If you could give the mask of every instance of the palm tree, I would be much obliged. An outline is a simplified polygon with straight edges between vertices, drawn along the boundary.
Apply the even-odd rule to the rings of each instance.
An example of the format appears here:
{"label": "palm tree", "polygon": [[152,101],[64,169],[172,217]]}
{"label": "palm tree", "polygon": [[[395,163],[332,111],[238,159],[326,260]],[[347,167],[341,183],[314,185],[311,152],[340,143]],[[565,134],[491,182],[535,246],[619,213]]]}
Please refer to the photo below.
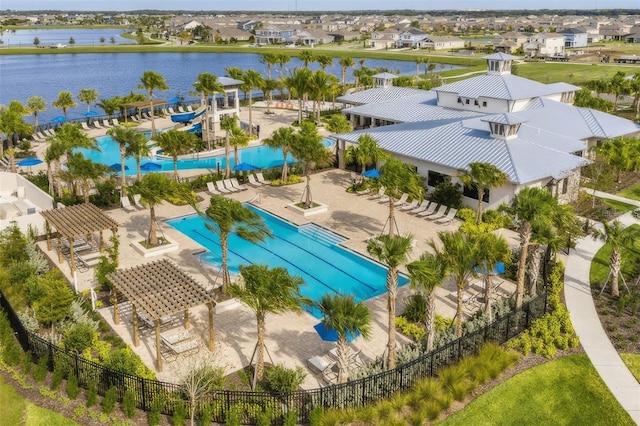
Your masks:
{"label": "palm tree", "polygon": [[298,58],[304,63],[304,67],[308,69],[308,63],[316,61],[315,56],[312,51],[307,50],[303,50],[299,53]]}
{"label": "palm tree", "polygon": [[64,117],[68,116],[67,115],[67,110],[70,108],[76,107],[77,103],[73,100],[73,96],[70,92],[66,91],[62,91],[58,93],[58,98],[51,103],[53,107],[62,109]]}
{"label": "palm tree", "polygon": [[226,116],[221,119],[221,129],[226,130],[225,141],[225,177],[229,178],[231,174],[230,153],[230,140],[232,129],[236,126],[236,122],[238,117],[235,114],[233,115]]}
{"label": "palm tree", "polygon": [[440,262],[443,263],[452,276],[457,288],[456,336],[462,336],[464,318],[462,310],[464,291],[470,279],[474,274],[474,265],[477,259],[477,239],[470,235],[466,235],[461,232],[441,232],[437,233],[441,244],[439,244],[432,239],[429,244],[435,251]]}
{"label": "palm tree", "polygon": [[[291,58],[288,54],[287,54],[282,53],[277,55],[277,62],[279,66],[279,79],[282,84],[283,77],[283,73],[284,65],[290,62]],[[281,102],[283,100],[282,85],[280,87],[280,98]]]}
{"label": "palm tree", "polygon": [[290,146],[290,150],[293,156],[299,160],[302,164],[303,171],[306,178],[306,185],[302,197],[302,202],[306,209],[313,207],[313,199],[311,191],[311,178],[310,174],[312,170],[319,166],[323,166],[329,164],[331,156],[329,152],[322,143],[322,137],[313,123],[307,121],[301,123],[301,127],[299,133],[297,133]]}
{"label": "palm tree", "polygon": [[342,85],[345,89],[346,92],[346,78],[347,68],[355,66],[355,63],[352,57],[344,57],[339,60],[339,61],[342,71]]}
{"label": "palm tree", "polygon": [[154,91],[158,90],[163,91],[169,89],[165,78],[160,74],[156,72],[152,71],[145,71],[140,79],[141,83],[138,87],[147,91],[149,95],[149,104],[152,128],[152,132],[151,136],[154,137],[156,136],[156,131],[154,115],[154,110],[153,101]]}
{"label": "palm tree", "polygon": [[358,139],[358,145],[350,145],[345,151],[345,162],[348,164],[355,163],[361,166],[361,172],[365,171],[367,165],[377,163],[391,157],[388,153],[377,145],[377,142],[368,134],[363,134]]}
{"label": "palm tree", "polygon": [[[8,153],[10,157],[11,171],[15,173],[15,153],[13,149],[13,143],[14,135],[21,135],[19,134],[30,135],[33,133],[33,127],[24,120],[23,116],[28,115],[29,110],[23,106],[20,102],[15,100],[10,102],[9,107],[0,106],[0,134],[4,133],[6,135],[8,147],[9,148]],[[3,144],[0,140],[0,155],[4,156]]]}
{"label": "palm tree", "polygon": [[266,64],[267,66],[267,79],[271,80],[271,67],[279,62],[279,58],[277,53],[266,53],[262,55],[262,57],[261,62]]}
{"label": "palm tree", "polygon": [[630,155],[629,149],[630,145],[629,143],[630,139],[621,137],[611,140],[606,140],[599,146],[594,147],[595,154],[604,156],[608,165],[614,168],[616,172],[616,182],[619,183],[620,181],[622,171],[630,169],[632,166],[634,158]]}
{"label": "palm tree", "polygon": [[424,196],[424,187],[421,179],[414,167],[395,158],[390,157],[380,169],[380,176],[377,183],[381,187],[385,188],[385,194],[389,199],[388,203],[389,209],[388,223],[389,225],[389,235],[393,236],[397,229],[397,225],[395,219],[395,204],[398,199],[401,198],[403,193],[407,193],[412,199],[422,199]]}
{"label": "palm tree", "polygon": [[532,236],[532,229],[535,227],[540,227],[549,220],[553,205],[557,203],[557,201],[548,190],[535,187],[525,187],[513,199],[509,211],[519,224],[520,244],[520,256],[518,268],[516,296],[516,308],[519,309],[522,305],[524,297],[525,281],[525,273],[527,265],[528,250]]}
{"label": "palm tree", "polygon": [[221,268],[223,281],[221,291],[225,294],[230,283],[230,277],[228,267],[228,238],[232,234],[251,242],[261,242],[271,237],[271,233],[266,226],[262,217],[252,210],[244,206],[238,201],[220,196],[213,195],[210,200],[210,205],[205,212],[206,227],[211,231],[217,234],[220,240],[221,253],[222,263]]}
{"label": "palm tree", "polygon": [[27,108],[33,113],[34,117],[34,128],[37,129],[39,124],[38,121],[38,113],[46,111],[46,100],[39,96],[30,96],[27,101]]}
{"label": "palm tree", "polygon": [[[64,144],[55,137],[47,138],[49,143],[45,153],[44,159],[47,165],[47,173],[49,185],[49,193],[53,198],[54,194],[54,185],[57,178],[57,173],[60,168],[60,160],[67,150]],[[58,187],[58,195],[61,195],[61,189],[59,184]]]}
{"label": "palm tree", "polygon": [[213,124],[211,130],[209,127],[211,121],[209,115],[210,111],[209,104],[209,96],[214,96],[213,102],[215,102],[215,93],[224,93],[224,86],[220,83],[215,75],[206,72],[198,75],[198,79],[193,85],[196,91],[197,91],[201,94],[202,102],[206,107],[205,118],[205,127],[207,136],[207,149],[211,151],[210,132],[212,129],[215,137],[215,121]]}
{"label": "palm tree", "polygon": [[84,88],[85,89],[81,89],[77,97],[80,102],[86,103],[87,107],[87,111],[88,113],[91,109],[91,103],[95,102],[98,98],[99,96],[98,92],[94,89],[90,89]]}
{"label": "palm tree", "polygon": [[[132,128],[119,126],[108,130],[107,133],[119,146],[120,158],[120,164],[121,168],[120,172],[121,182],[121,195],[125,194],[126,183],[125,170],[125,161],[127,154],[127,149],[131,141],[135,141],[136,138],[144,138],[144,136]],[[145,139],[145,145],[146,143],[146,137]]]}
{"label": "palm tree", "polygon": [[244,130],[235,124],[234,126],[230,128],[228,132],[229,136],[229,141],[230,145],[234,147],[234,165],[237,165],[239,162],[238,149],[241,147],[245,147],[249,145],[250,138]]}
{"label": "palm tree", "polygon": [[174,169],[174,177],[177,182],[179,180],[177,164],[179,156],[191,152],[195,147],[198,140],[197,136],[191,133],[173,129],[159,134],[156,138],[159,147],[163,149],[165,155],[172,157]]}
{"label": "palm tree", "polygon": [[291,127],[280,127],[274,131],[270,137],[263,140],[264,145],[266,145],[274,149],[282,149],[283,159],[282,174],[281,179],[283,183],[286,183],[288,178],[288,171],[287,156],[290,151],[290,147],[296,137],[294,129]]}
{"label": "palm tree", "polygon": [[637,230],[625,229],[623,224],[618,219],[611,222],[603,221],[603,230],[594,230],[593,237],[604,241],[611,249],[610,261],[609,262],[611,282],[611,295],[614,297],[619,297],[619,278],[622,260],[622,249],[629,244],[636,240],[640,235]]}
{"label": "palm tree", "polygon": [[[64,156],[70,158],[75,148],[98,149],[95,139],[90,138],[81,130],[79,124],[69,123],[65,123],[56,131],[55,135],[47,139],[49,146],[45,155],[45,160],[48,161],[48,165],[51,173],[49,177],[53,178],[57,177],[61,168],[60,159]],[[57,179],[57,193],[61,197],[62,189],[60,179]],[[57,165],[55,174],[51,169],[53,162]],[[51,185],[49,190],[52,191]]]}
{"label": "palm tree", "polygon": [[290,94],[298,99],[298,123],[302,123],[302,115],[304,98],[310,89],[310,84],[313,74],[313,72],[307,68],[297,68],[285,78],[284,83],[285,87],[288,89]]}
{"label": "palm tree", "polygon": [[327,66],[332,66],[333,64],[333,59],[331,56],[322,54],[324,55],[318,55],[316,59],[322,70],[325,71]]}
{"label": "palm tree", "polygon": [[305,283],[300,276],[291,276],[286,269],[282,267],[270,268],[266,265],[240,265],[240,272],[243,278],[243,285],[235,284],[230,286],[229,293],[244,303],[256,314],[257,340],[256,346],[258,355],[254,378],[254,383],[262,379],[264,372],[264,360],[266,325],[266,315],[271,314],[279,314],[292,311],[300,313],[302,304],[308,304],[309,300],[300,295],[300,287]]}
{"label": "palm tree", "polygon": [[458,176],[464,185],[469,188],[476,188],[478,197],[478,205],[476,215],[476,224],[482,223],[482,213],[484,194],[492,188],[504,185],[507,180],[507,175],[497,167],[489,163],[483,162],[473,162],[468,164],[468,170],[462,169],[458,170]]}
{"label": "palm tree", "polygon": [[396,333],[395,329],[396,309],[396,304],[398,284],[398,271],[401,265],[405,264],[408,258],[412,246],[413,236],[409,234],[405,236],[383,234],[369,240],[367,246],[367,251],[387,267],[386,287],[388,300],[387,304],[388,312],[388,332],[387,355],[387,369],[394,369],[396,365]]}
{"label": "palm tree", "polygon": [[485,303],[484,312],[490,322],[492,319],[492,309],[491,305],[493,285],[491,279],[493,272],[498,268],[498,263],[507,261],[511,253],[507,242],[504,237],[490,232],[477,233],[477,254],[476,262],[483,277],[484,285],[484,293],[483,298]]}
{"label": "palm tree", "polygon": [[264,79],[256,70],[249,69],[243,74],[242,79],[245,83],[247,88],[249,100],[248,102],[249,118],[248,116],[249,132],[248,132],[250,139],[253,133],[252,108],[252,93],[254,88],[262,88],[264,85]]}
{"label": "palm tree", "polygon": [[265,114],[272,114],[271,107],[273,95],[273,91],[277,89],[280,83],[276,80],[270,79],[266,79],[263,83],[261,90],[265,93],[267,98],[266,103],[266,107]]}
{"label": "palm tree", "polygon": [[410,278],[410,285],[415,288],[425,291],[427,302],[425,317],[425,326],[427,331],[426,352],[429,352],[433,350],[435,334],[435,324],[436,306],[435,287],[443,285],[447,274],[446,266],[436,255],[426,252],[421,255],[419,259],[408,264],[407,268]]}
{"label": "palm tree", "polygon": [[148,247],[157,247],[160,243],[157,233],[158,228],[158,224],[156,220],[155,207],[159,205],[165,200],[178,200],[195,205],[195,196],[191,190],[185,186],[177,182],[170,179],[165,175],[160,173],[146,173],[144,177],[133,184],[131,190],[132,194],[139,194],[141,203],[150,208],[150,226],[147,241]]}
{"label": "palm tree", "polygon": [[81,192],[85,203],[89,203],[89,193],[91,184],[97,182],[110,172],[109,167],[103,164],[93,162],[91,159],[85,158],[81,151],[77,153],[73,153],[66,161],[67,169],[65,173],[68,181],[73,183],[78,182],[80,186],[81,191],[76,191],[76,193]]}
{"label": "palm tree", "polygon": [[310,81],[309,92],[314,102],[314,111],[316,114],[316,124],[319,128],[322,124],[321,119],[321,102],[324,102],[326,96],[330,93],[332,76],[322,70],[318,70],[314,72]]}
{"label": "palm tree", "polygon": [[122,100],[118,96],[114,98],[106,99],[100,99],[96,106],[101,108],[109,116],[114,115],[116,111],[120,110],[122,106]]}
{"label": "palm tree", "polygon": [[329,294],[322,295],[322,301],[315,303],[324,316],[322,322],[326,329],[334,329],[338,335],[337,348],[338,376],[338,383],[343,383],[347,382],[349,378],[348,351],[348,336],[361,334],[365,340],[369,340],[371,333],[371,316],[368,308],[363,302],[356,302],[353,295]]}
{"label": "palm tree", "polygon": [[141,164],[141,159],[150,155],[150,149],[148,145],[148,141],[144,133],[134,132],[128,140],[127,145],[125,151],[125,156],[133,156],[136,162],[137,179],[138,181],[142,179]]}

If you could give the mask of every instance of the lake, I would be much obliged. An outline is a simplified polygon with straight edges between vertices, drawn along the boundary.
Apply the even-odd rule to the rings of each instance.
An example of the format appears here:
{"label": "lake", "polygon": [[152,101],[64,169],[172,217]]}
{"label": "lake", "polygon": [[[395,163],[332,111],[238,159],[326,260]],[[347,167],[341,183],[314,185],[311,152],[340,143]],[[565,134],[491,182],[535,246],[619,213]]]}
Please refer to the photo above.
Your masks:
{"label": "lake", "polygon": [[[86,29],[82,28],[72,29],[56,29],[39,28],[35,29],[23,29],[12,31],[6,30],[0,34],[1,47],[33,47],[36,36],[40,42],[39,46],[47,46],[59,44],[68,45],[72,36],[76,45],[111,45],[111,38],[113,37],[116,44],[133,44],[137,41],[121,37],[121,34],[127,30],[120,28],[106,28]],[[100,43],[100,38],[104,38],[104,43]]]}
{"label": "lake", "polygon": [[[25,103],[30,96],[41,96],[47,101],[48,109],[37,116],[42,124],[61,114],[61,110],[51,106],[51,102],[56,99],[60,91],[70,91],[75,97],[82,88],[97,89],[100,99],[126,95],[131,91],[145,93],[137,87],[144,72],[150,70],[160,73],[167,81],[170,90],[157,93],[158,99],[169,99],[179,95],[195,102],[198,98],[189,94],[199,73],[208,72],[218,76],[223,76],[227,67],[238,67],[244,70],[253,68],[266,76],[267,72],[266,65],[260,62],[262,56],[258,54],[240,53],[178,53],[160,52],[156,53],[105,53],[38,55],[0,55],[0,67],[2,74],[0,81],[0,104],[6,105],[14,99]],[[370,68],[384,67],[395,74],[414,75],[416,71],[416,62],[409,61],[366,59],[364,65]],[[68,119],[83,118],[87,105],[79,103],[77,107],[68,110]],[[287,72],[304,65],[296,57],[283,68]],[[327,67],[327,71],[341,78],[341,69],[336,59],[333,66]],[[442,71],[459,67],[439,63],[434,71]],[[279,65],[272,68],[272,78],[278,78]],[[353,81],[353,68],[347,71],[348,77]],[[319,69],[318,64],[310,64],[310,69]],[[33,123],[33,116],[27,116],[26,120]],[[359,59],[354,59],[358,67]],[[92,105],[100,113],[104,112]]]}

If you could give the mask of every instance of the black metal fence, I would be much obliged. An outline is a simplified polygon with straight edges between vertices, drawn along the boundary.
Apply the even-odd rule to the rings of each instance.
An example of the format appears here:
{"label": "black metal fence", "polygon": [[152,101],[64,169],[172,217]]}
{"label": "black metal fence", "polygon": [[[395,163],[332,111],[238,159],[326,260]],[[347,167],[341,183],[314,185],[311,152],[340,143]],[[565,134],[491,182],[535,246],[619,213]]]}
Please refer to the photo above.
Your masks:
{"label": "black metal fence", "polygon": [[[525,304],[521,309],[497,318],[485,327],[464,336],[448,344],[394,369],[361,379],[317,389],[298,391],[286,394],[229,390],[218,391],[199,403],[198,411],[207,409],[212,415],[212,420],[223,423],[232,415],[244,423],[255,423],[257,416],[268,410],[275,419],[294,418],[298,422],[308,422],[311,411],[317,407],[344,409],[372,404],[381,399],[387,398],[399,391],[410,389],[421,379],[437,376],[439,371],[467,356],[476,354],[479,348],[486,342],[502,344],[528,328],[533,320],[541,317],[546,311],[546,293],[542,293]],[[135,391],[137,407],[150,412],[153,403],[160,404],[162,413],[171,415],[177,404],[185,403],[188,398],[183,389],[176,384],[141,378],[110,369],[66,351],[26,330],[11,306],[0,291],[0,305],[7,313],[8,318],[24,351],[31,351],[34,362],[44,356],[48,357],[50,372],[56,366],[77,377],[80,386],[86,388],[92,383],[97,384],[98,393],[104,395],[110,387],[115,386],[120,400],[128,388]]]}

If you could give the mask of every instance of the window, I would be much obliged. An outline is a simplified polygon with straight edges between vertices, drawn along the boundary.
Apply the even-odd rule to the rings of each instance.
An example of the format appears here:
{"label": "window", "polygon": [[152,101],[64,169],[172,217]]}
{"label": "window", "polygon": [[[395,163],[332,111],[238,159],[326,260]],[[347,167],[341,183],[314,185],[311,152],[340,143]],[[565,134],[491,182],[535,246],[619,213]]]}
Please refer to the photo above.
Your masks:
{"label": "window", "polygon": [[487,106],[487,102],[485,101],[483,101],[482,106],[485,107]]}
{"label": "window", "polygon": [[470,100],[468,99],[467,98],[465,103],[468,105],[470,104]]}
{"label": "window", "polygon": [[566,194],[568,191],[568,178],[566,178],[562,180],[562,194]]}
{"label": "window", "polygon": [[460,97],[457,98],[457,103],[462,103],[462,98]]}
{"label": "window", "polygon": [[449,176],[444,174],[433,171],[429,171],[428,174],[427,185],[433,187],[434,187],[441,183],[449,180]]}
{"label": "window", "polygon": [[[472,186],[464,186],[463,189],[463,196],[476,200],[478,200],[478,192],[477,188],[475,184],[470,185]],[[490,192],[487,188],[483,195],[483,202],[488,203],[489,201],[490,196]]]}
{"label": "window", "polygon": [[474,105],[476,106],[480,105],[479,104],[478,100],[474,100]]}

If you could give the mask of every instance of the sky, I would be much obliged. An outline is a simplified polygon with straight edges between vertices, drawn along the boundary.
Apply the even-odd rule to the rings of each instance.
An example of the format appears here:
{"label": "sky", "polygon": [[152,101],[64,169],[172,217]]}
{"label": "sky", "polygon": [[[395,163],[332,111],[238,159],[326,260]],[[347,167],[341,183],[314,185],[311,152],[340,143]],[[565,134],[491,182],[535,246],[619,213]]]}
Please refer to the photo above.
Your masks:
{"label": "sky", "polygon": [[316,11],[407,9],[426,10],[489,9],[604,9],[623,8],[640,9],[640,0],[537,0],[533,2],[521,0],[404,0],[391,1],[387,0],[267,0],[233,0],[229,1],[211,0],[112,0],[108,1],[74,0],[0,0],[0,10],[40,10],[123,11],[147,9],[164,10],[214,11],[231,10],[260,11],[264,10],[281,11]]}

